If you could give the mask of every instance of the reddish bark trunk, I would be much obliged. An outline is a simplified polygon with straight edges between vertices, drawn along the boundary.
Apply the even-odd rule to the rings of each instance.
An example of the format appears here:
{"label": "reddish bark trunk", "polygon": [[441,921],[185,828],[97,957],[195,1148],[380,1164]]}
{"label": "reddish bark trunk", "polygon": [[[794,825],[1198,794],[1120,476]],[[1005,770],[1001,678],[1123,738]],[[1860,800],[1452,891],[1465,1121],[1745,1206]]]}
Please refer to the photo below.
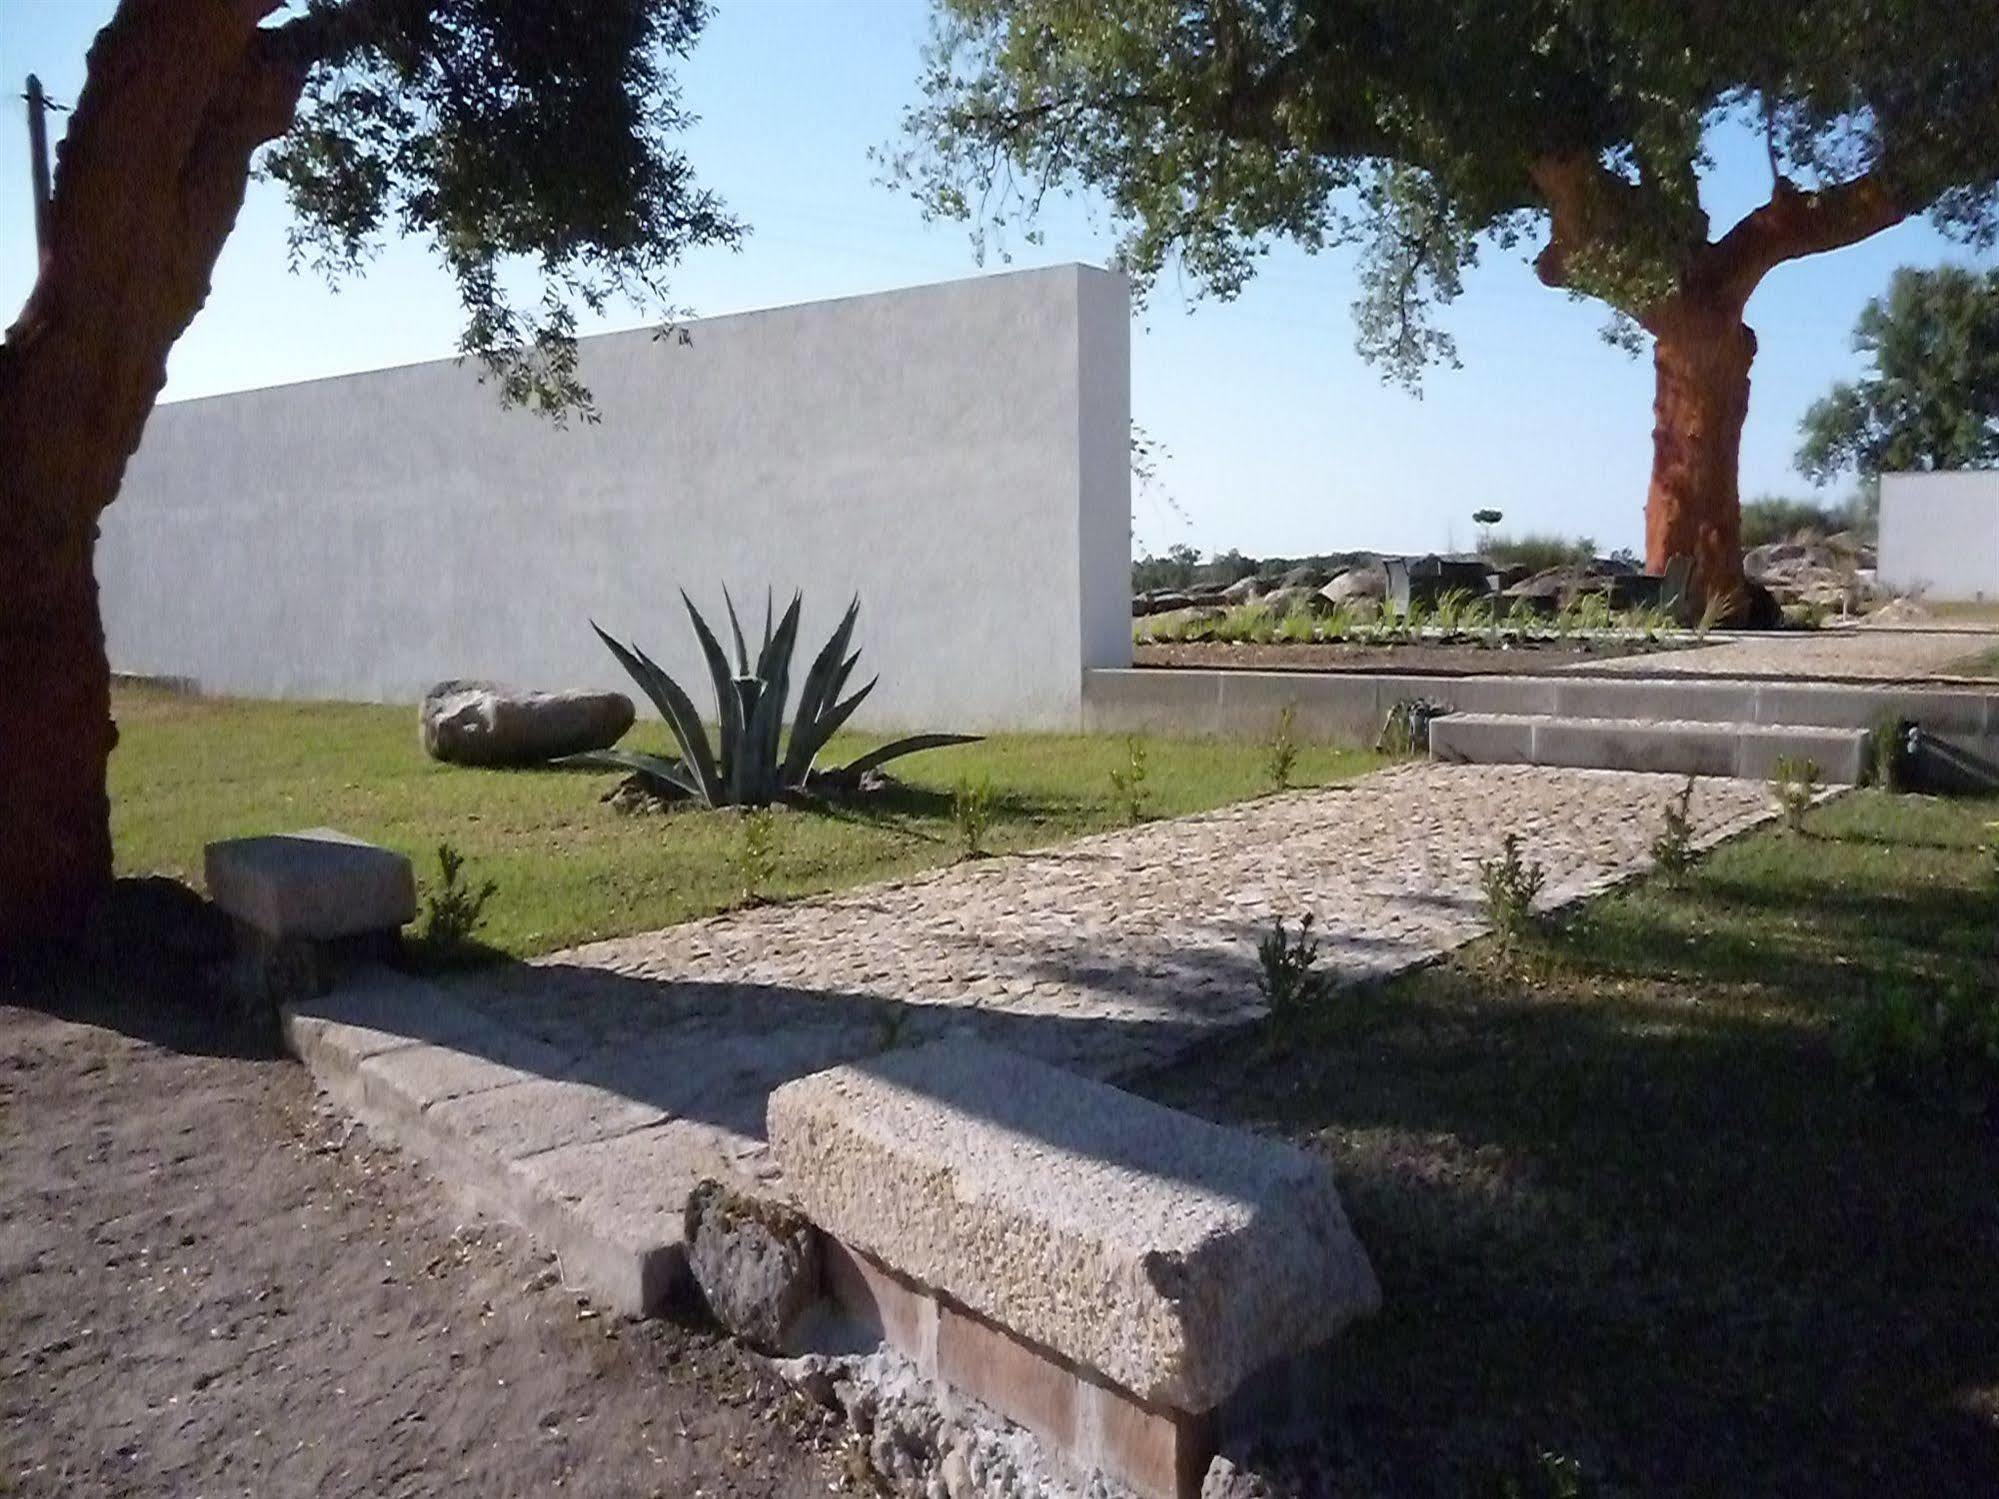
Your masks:
{"label": "reddish bark trunk", "polygon": [[290,124],[303,76],[264,51],[257,21],[271,6],[254,0],[123,0],[91,48],[86,83],[60,150],[46,246],[35,288],[0,349],[0,946],[72,933],[109,883],[112,868],[104,771],[116,736],[110,717],[109,678],[92,564],[98,517],[114,498],[162,383],[168,352],[206,298],[213,266],[240,209],[253,151]]}
{"label": "reddish bark trunk", "polygon": [[1739,308],[1725,302],[1721,306],[1677,309],[1656,321],[1654,355],[1656,372],[1654,458],[1646,509],[1646,557],[1648,570],[1662,573],[1675,557],[1690,558],[1698,596],[1734,596],[1737,611],[1747,602],[1740,546],[1738,475],[1741,438],[1748,410],[1751,366],[1756,349],[1755,334],[1740,321]]}

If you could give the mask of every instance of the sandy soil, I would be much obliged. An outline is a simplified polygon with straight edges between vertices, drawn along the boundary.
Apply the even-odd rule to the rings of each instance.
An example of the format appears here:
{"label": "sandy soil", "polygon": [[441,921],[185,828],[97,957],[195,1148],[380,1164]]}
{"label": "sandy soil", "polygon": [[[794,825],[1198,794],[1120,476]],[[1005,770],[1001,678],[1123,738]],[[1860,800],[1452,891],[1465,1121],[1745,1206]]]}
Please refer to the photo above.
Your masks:
{"label": "sandy soil", "polygon": [[322,1108],[302,1067],[249,1054],[129,983],[108,1026],[109,1005],[84,986],[0,980],[0,1012],[0,1492],[9,1495],[516,1495],[806,1496],[846,1490],[845,1461],[829,1419],[718,1339],[671,1324],[619,1322],[579,1300],[519,1233],[467,1217],[405,1159]]}

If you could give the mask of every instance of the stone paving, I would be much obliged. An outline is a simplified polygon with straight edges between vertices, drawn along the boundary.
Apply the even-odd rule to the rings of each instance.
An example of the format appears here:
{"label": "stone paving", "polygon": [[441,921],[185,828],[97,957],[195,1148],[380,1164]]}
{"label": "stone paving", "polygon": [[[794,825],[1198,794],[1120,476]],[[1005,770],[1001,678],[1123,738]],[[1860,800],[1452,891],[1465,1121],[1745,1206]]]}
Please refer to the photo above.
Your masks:
{"label": "stone paving", "polygon": [[1967,626],[1889,626],[1855,625],[1830,627],[1816,632],[1787,632],[1740,636],[1717,643],[1629,658],[1591,661],[1562,668],[1572,672],[1623,675],[1766,676],[1794,678],[1800,681],[1849,680],[1890,681],[1947,677],[1954,665],[1999,646],[1999,631]]}
{"label": "stone paving", "polygon": [[[1343,981],[1381,977],[1436,957],[1483,931],[1476,868],[1509,829],[1547,870],[1546,906],[1588,896],[1644,866],[1676,776],[1531,767],[1407,764],[1340,786],[1292,793],[804,902],[746,910],[436,985],[385,974],[300,1007],[288,1018],[292,1042],[339,1102],[435,1162],[475,1199],[525,1224],[565,1255],[568,1271],[626,1310],[653,1310],[670,1275],[686,1194],[702,1175],[769,1181],[776,1175],[763,1142],[765,1100],[776,1085],[815,1070],[962,1030],[1090,1076],[1112,1079],[1177,1056],[1202,1036],[1258,1016],[1254,946],[1274,917],[1315,913],[1323,960]],[[1766,790],[1756,782],[1699,780],[1690,808],[1700,842],[1713,842],[1769,816]]]}

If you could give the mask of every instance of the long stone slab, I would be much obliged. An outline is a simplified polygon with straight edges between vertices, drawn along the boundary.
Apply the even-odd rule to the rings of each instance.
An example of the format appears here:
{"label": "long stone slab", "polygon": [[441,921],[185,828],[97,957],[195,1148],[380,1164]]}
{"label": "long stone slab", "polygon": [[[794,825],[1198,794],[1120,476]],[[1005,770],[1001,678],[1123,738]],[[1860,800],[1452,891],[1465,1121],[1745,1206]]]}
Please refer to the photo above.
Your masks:
{"label": "long stone slab", "polygon": [[956,1038],[821,1072],[778,1088],[770,1098],[767,1134],[788,1194],[822,1230],[1011,1332],[1101,1375],[1138,1398],[1189,1412],[1213,1410],[1260,1368],[1315,1345],[1380,1304],[1380,1290],[1367,1256],[1349,1228],[1329,1166],[1290,1145],[1215,1125],[982,1042]]}
{"label": "long stone slab", "polygon": [[1470,764],[1518,764],[1765,780],[1784,759],[1811,759],[1827,783],[1852,785],[1865,779],[1869,734],[1863,729],[1736,723],[1672,722],[1638,719],[1601,719],[1455,712],[1430,722],[1430,752],[1441,761]]}

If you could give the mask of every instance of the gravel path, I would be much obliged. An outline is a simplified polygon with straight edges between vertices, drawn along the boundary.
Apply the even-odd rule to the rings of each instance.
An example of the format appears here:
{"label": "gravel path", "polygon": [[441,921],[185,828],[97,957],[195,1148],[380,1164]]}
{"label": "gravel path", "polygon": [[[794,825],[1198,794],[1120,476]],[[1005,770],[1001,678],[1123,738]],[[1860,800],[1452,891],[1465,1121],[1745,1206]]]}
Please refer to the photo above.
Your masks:
{"label": "gravel path", "polygon": [[[1439,955],[1484,930],[1477,869],[1510,830],[1548,874],[1544,905],[1586,896],[1643,866],[1678,777],[1618,772],[1415,763],[1338,786],[1276,796],[1088,838],[1037,853],[980,861],[812,901],[747,910],[639,936],[589,944],[459,986],[462,994],[563,1051],[599,1057],[582,1068],[592,1076],[700,1069],[718,1095],[740,1076],[736,1107],[709,1096],[704,1111],[760,1135],[762,1092],[773,1080],[968,1023],[1000,1042],[1078,1071],[1111,1078],[1175,1056],[1200,1034],[1258,1014],[1255,945],[1274,920],[1314,912],[1322,962],[1349,980],[1385,975]],[[1768,814],[1767,793],[1759,783],[1701,780],[1690,807],[1699,837],[1720,837]]]}
{"label": "gravel path", "polygon": [[1951,666],[1999,645],[1999,632],[1973,629],[1854,626],[1811,632],[1783,632],[1741,637],[1716,644],[1648,655],[1641,660],[1599,660],[1564,666],[1563,671],[1618,674],[1794,677],[1801,681],[1848,679],[1885,681],[1928,678],[1948,671]]}
{"label": "gravel path", "polygon": [[[0,1003],[0,1493],[11,1495],[412,1495],[817,1496],[847,1488],[821,1416],[721,1342],[664,1324],[618,1323],[578,1300],[516,1230],[460,1218],[440,1189],[401,1157],[318,1108],[305,1070],[287,1062],[183,1053],[171,1019],[152,1029],[166,1045]],[[132,1029],[145,1006],[120,993],[118,1023]]]}

